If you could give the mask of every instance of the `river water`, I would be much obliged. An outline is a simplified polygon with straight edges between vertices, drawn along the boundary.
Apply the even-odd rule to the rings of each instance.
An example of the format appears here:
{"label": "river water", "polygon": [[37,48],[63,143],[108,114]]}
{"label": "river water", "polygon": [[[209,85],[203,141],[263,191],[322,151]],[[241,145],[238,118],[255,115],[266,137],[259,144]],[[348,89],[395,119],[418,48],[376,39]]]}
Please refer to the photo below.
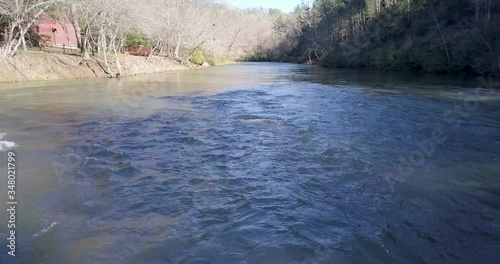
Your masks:
{"label": "river water", "polygon": [[[419,76],[396,73],[325,69],[312,66],[264,63],[244,63],[198,70],[112,79],[80,80],[0,85],[1,176],[7,173],[7,149],[15,150],[17,171],[16,258],[7,255],[7,210],[1,212],[0,236],[4,242],[0,248],[0,261],[26,263],[497,263],[500,256],[500,92],[491,88],[499,83],[494,80],[437,76]],[[7,208],[7,178],[2,176],[0,200]]]}

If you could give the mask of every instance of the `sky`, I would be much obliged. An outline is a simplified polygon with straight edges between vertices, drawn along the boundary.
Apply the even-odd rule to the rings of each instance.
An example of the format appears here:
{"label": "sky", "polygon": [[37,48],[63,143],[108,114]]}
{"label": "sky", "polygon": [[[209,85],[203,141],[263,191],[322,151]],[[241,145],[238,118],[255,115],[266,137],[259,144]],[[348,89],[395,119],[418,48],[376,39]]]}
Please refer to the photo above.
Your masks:
{"label": "sky", "polygon": [[297,5],[301,3],[301,0],[227,0],[228,3],[234,6],[245,9],[246,8],[254,7],[275,8],[281,9],[284,12],[292,12]]}

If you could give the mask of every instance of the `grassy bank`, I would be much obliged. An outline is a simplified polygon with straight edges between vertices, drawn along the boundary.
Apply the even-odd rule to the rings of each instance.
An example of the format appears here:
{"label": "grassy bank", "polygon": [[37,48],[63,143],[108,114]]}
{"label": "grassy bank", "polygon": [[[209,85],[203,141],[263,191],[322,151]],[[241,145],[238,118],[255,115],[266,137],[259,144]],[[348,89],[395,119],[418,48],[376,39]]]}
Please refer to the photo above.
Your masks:
{"label": "grassy bank", "polygon": [[[58,53],[53,53],[38,51],[31,51],[18,54],[10,59],[0,62],[0,82],[11,82],[70,79],[96,78],[109,76],[106,72],[106,67],[102,57],[93,57],[83,62],[82,57]],[[126,76],[142,74],[148,74],[168,71],[192,69],[199,67],[192,65],[184,65],[174,60],[166,58],[153,56],[149,58],[143,57],[120,54],[119,58],[122,70],[122,75]],[[117,66],[111,56],[108,60],[111,72],[117,72]]]}

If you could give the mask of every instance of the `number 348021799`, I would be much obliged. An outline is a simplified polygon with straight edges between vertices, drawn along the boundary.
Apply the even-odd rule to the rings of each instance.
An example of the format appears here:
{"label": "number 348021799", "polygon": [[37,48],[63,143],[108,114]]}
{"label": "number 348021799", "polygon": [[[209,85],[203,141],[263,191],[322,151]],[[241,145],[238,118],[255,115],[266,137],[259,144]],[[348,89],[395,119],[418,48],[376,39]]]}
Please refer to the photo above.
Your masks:
{"label": "number 348021799", "polygon": [[8,161],[7,167],[8,189],[9,200],[15,200],[15,196],[16,178],[16,163],[15,165],[16,159],[16,154],[13,152],[9,152],[7,161]]}

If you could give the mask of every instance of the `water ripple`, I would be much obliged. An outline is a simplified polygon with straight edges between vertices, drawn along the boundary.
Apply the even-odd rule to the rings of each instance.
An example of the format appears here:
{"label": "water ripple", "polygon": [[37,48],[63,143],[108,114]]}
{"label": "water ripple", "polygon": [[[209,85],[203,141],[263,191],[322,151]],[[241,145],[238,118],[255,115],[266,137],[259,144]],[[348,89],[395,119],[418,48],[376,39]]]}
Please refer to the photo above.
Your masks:
{"label": "water ripple", "polygon": [[[79,213],[85,224],[79,227],[84,235],[64,234],[64,241],[71,241],[67,251],[83,250],[87,262],[101,262],[113,258],[120,262],[177,263],[371,263],[467,262],[495,255],[498,246],[500,207],[499,167],[493,163],[500,153],[487,141],[496,136],[492,129],[499,129],[488,112],[481,113],[487,117],[470,120],[470,126],[483,125],[491,134],[473,133],[467,125],[445,145],[439,147],[429,163],[417,169],[412,177],[398,181],[394,193],[384,176],[389,168],[397,167],[399,157],[415,149],[415,139],[421,138],[441,122],[439,114],[446,107],[434,101],[397,93],[373,94],[351,87],[343,89],[311,83],[299,83],[232,90],[213,95],[177,96],[155,98],[181,107],[180,111],[171,106],[145,117],[94,121],[75,125],[75,130],[86,139],[67,147],[67,153],[58,162],[73,165],[61,177],[65,187],[52,198],[60,201],[67,191],[78,198],[60,208]],[[65,232],[72,228],[63,219],[54,232]]]}

